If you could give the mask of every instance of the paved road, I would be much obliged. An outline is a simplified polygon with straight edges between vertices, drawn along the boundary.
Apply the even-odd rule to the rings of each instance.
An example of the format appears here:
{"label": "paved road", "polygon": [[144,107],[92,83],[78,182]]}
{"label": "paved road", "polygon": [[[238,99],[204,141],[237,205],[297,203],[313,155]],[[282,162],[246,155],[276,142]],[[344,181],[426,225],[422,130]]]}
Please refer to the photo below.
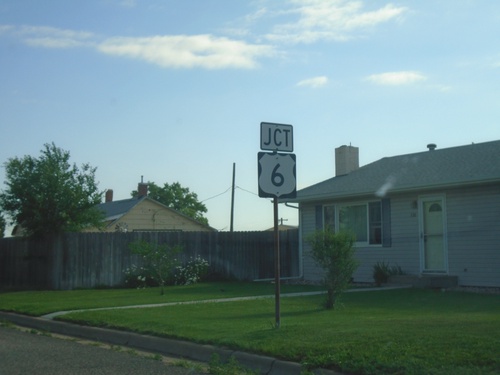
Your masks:
{"label": "paved road", "polygon": [[93,374],[101,375],[114,374],[127,375],[136,374],[161,375],[165,374],[172,375],[200,375],[192,369],[187,369],[167,364],[161,361],[151,359],[126,352],[127,348],[120,351],[113,350],[98,346],[79,343],[71,340],[39,335],[23,331],[10,327],[0,327],[0,375],[19,375],[23,374],[44,375],[87,375]]}

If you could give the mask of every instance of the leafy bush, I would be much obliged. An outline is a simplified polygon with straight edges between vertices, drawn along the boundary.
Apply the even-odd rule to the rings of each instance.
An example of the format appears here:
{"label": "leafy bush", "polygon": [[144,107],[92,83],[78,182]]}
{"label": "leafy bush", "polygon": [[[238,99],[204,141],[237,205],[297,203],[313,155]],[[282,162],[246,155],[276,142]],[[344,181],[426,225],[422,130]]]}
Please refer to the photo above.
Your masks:
{"label": "leafy bush", "polygon": [[166,244],[162,245],[147,242],[147,241],[140,240],[129,244],[132,252],[141,256],[144,262],[144,274],[140,275],[142,281],[146,282],[148,276],[151,278],[161,287],[161,294],[164,295],[164,287],[174,271],[179,262],[176,257],[183,249],[178,245],[172,246]]}
{"label": "leafy bush", "polygon": [[326,309],[333,309],[338,298],[343,292],[349,288],[354,271],[358,268],[358,263],[354,257],[354,247],[355,237],[352,233],[343,231],[336,233],[328,229],[323,231],[316,231],[307,239],[311,246],[311,254],[313,258],[325,271],[323,282],[327,290],[327,294]]}
{"label": "leafy bush", "polygon": [[147,287],[152,287],[160,285],[151,277],[146,268],[141,266],[133,265],[124,271],[125,275],[125,286],[130,288],[143,289]]}
{"label": "leafy bush", "polygon": [[405,273],[400,266],[396,265],[391,267],[389,263],[381,262],[377,262],[373,267],[373,276],[376,286],[380,286],[388,281],[390,275],[402,275]]}
{"label": "leafy bush", "polygon": [[196,283],[200,281],[204,276],[208,274],[209,267],[209,263],[204,259],[199,256],[191,257],[189,261],[183,266],[177,266],[175,276],[175,285],[188,285]]}
{"label": "leafy bush", "polygon": [[191,257],[182,267],[179,263],[175,256],[181,251],[180,247],[159,246],[142,241],[137,241],[130,245],[133,253],[141,255],[144,262],[144,266],[133,265],[124,271],[125,275],[125,286],[140,289],[148,287],[171,285],[187,285],[194,284],[202,280],[208,273],[210,267],[208,262],[199,256]]}

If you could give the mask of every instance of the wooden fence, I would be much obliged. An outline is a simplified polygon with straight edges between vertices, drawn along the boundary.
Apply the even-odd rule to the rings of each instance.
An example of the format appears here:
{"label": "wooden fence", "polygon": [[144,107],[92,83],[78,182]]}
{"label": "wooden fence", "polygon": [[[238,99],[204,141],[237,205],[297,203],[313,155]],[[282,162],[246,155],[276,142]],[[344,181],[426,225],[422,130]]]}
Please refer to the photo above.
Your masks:
{"label": "wooden fence", "polygon": [[[274,275],[274,232],[132,232],[130,233],[68,233],[51,240],[40,241],[18,238],[10,238],[0,239],[0,288],[28,288],[66,290],[78,288],[88,288],[123,285],[125,278],[125,270],[140,263],[138,256],[131,253],[129,245],[137,239],[159,244],[182,245],[183,252],[179,259],[185,263],[191,256],[199,256],[209,262],[212,273],[220,277],[241,280],[272,279]],[[280,265],[282,278],[299,277],[300,262],[298,230],[280,231]]]}

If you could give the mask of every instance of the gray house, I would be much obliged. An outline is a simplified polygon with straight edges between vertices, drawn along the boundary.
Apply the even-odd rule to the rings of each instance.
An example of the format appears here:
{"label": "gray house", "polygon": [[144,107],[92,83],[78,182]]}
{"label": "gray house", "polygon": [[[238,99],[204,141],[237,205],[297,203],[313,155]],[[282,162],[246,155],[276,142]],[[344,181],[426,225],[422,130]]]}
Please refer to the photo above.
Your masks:
{"label": "gray house", "polygon": [[297,198],[292,200],[299,203],[301,244],[303,257],[303,275],[306,280],[320,280],[322,273],[308,254],[307,236],[316,230],[329,227],[336,231],[346,229],[353,231],[356,235],[356,255],[361,263],[353,278],[357,282],[373,282],[373,266],[378,262],[387,262],[391,265],[399,265],[405,273],[419,277],[430,275],[449,277],[457,281],[458,285],[500,287],[500,140],[438,150],[434,144],[430,144],[425,152],[384,158],[359,168],[359,149],[352,146],[342,146],[335,150],[336,176],[297,192]]}

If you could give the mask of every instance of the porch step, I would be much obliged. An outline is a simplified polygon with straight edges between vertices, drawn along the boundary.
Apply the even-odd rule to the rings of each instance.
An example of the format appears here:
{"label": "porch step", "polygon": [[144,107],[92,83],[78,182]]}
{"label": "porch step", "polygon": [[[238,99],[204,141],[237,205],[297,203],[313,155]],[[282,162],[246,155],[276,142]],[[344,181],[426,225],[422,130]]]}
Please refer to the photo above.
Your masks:
{"label": "porch step", "polygon": [[433,275],[425,274],[423,275],[393,275],[389,277],[389,283],[394,284],[400,284],[411,285],[416,288],[452,288],[458,286],[458,276],[442,275]]}

